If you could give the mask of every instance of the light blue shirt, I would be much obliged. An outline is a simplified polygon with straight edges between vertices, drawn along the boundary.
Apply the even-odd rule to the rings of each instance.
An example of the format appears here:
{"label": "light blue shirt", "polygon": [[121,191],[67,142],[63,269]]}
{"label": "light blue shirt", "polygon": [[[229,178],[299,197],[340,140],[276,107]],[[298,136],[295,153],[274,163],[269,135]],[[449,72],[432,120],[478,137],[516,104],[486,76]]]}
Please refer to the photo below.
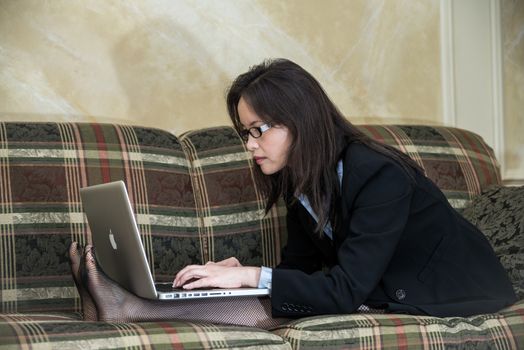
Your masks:
{"label": "light blue shirt", "polygon": [[[259,278],[258,288],[266,288],[271,289],[272,275],[272,269],[264,266],[262,266],[261,269],[260,280]],[[300,194],[297,198],[313,218],[318,223],[318,217],[312,208],[308,199],[306,195]],[[341,159],[337,164],[337,174],[339,179],[340,187],[342,187],[343,167],[343,163]],[[333,239],[332,226],[328,220],[324,228],[324,234],[332,240]]]}

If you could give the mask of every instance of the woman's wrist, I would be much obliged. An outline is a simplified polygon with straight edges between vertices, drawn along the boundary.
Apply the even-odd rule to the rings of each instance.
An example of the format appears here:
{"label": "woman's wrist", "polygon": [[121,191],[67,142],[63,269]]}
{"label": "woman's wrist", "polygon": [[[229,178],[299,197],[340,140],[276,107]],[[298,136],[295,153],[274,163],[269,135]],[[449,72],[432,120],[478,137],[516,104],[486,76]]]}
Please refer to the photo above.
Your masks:
{"label": "woman's wrist", "polygon": [[245,280],[243,284],[243,287],[247,287],[256,288],[258,285],[260,277],[261,269],[260,267],[243,267],[246,271],[245,277],[246,276]]}

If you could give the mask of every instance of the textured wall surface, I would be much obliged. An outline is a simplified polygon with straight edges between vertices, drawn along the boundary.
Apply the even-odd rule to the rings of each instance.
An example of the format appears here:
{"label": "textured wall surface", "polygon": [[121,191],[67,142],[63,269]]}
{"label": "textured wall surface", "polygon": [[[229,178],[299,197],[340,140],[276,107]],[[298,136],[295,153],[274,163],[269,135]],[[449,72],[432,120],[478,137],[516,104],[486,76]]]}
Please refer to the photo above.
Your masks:
{"label": "textured wall surface", "polygon": [[8,119],[114,121],[159,127],[177,133],[201,127],[228,124],[224,100],[225,89],[234,77],[267,57],[286,57],[295,61],[315,75],[345,114],[355,122],[400,122],[441,123],[439,42],[439,6],[437,0],[396,1],[378,0],[287,0],[229,1],[135,0],[124,1],[84,0],[0,0],[0,112]]}
{"label": "textured wall surface", "polygon": [[503,0],[501,8],[502,16],[503,53],[504,79],[504,89],[505,141],[505,166],[508,171],[517,175],[518,178],[524,178],[524,67],[524,1],[520,0]]}
{"label": "textured wall surface", "polygon": [[[225,90],[232,80],[250,66],[270,57],[288,57],[315,75],[345,115],[355,123],[416,123],[443,124],[443,111],[440,50],[440,2],[436,0],[391,1],[385,0],[288,0],[284,1],[272,0],[138,0],[116,1],[94,0],[0,0],[0,118],[14,120],[89,121],[116,122],[159,127],[178,134],[190,129],[229,124],[224,103]],[[490,0],[501,3],[504,82],[505,170],[515,178],[524,179],[524,60],[524,0]]]}

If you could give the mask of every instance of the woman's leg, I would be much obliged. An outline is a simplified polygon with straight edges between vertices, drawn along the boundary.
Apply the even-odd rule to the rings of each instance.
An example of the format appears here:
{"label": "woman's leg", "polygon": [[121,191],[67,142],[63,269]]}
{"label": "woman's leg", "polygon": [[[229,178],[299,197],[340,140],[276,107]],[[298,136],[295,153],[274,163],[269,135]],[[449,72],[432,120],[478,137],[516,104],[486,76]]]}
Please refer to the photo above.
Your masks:
{"label": "woman's leg", "polygon": [[83,266],[84,283],[93,299],[94,303],[97,307],[99,320],[114,322],[129,322],[163,320],[167,319],[200,322],[206,322],[258,327],[259,328],[268,329],[284,323],[288,319],[275,319],[271,317],[271,304],[269,298],[247,297],[201,299],[172,301],[164,301],[143,299],[127,291],[111,280],[98,268],[92,250],[87,248],[83,258],[85,262]]}
{"label": "woman's leg", "polygon": [[80,275],[80,268],[82,256],[81,248],[79,246],[77,242],[72,242],[69,248],[69,253],[71,269],[74,281],[80,296],[82,305],[83,319],[87,321],[95,321],[98,319],[97,310],[95,305],[91,297],[88,292],[84,287],[82,283],[82,279]]}

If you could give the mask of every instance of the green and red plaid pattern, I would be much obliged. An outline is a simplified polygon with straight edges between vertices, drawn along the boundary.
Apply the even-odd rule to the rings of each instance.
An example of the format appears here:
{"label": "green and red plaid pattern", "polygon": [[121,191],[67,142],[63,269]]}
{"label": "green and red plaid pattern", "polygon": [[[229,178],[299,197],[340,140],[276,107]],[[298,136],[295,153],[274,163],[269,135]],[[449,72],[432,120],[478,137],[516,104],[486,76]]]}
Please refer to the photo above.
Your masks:
{"label": "green and red plaid pattern", "polygon": [[135,323],[121,323],[87,322],[58,315],[46,315],[0,314],[0,350],[17,348],[24,349],[138,349],[238,349],[255,350],[262,349],[287,350],[292,348],[282,338],[269,332],[255,328],[238,327],[198,323],[170,321]]}
{"label": "green and red plaid pattern", "polygon": [[[75,123],[6,123],[0,124],[0,349],[41,347],[64,348],[78,347],[195,348],[335,348],[360,349],[387,348],[416,349],[468,348],[511,349],[524,348],[524,300],[497,314],[463,318],[439,318],[415,316],[359,314],[315,317],[296,321],[276,329],[274,335],[256,329],[185,322],[159,322],[115,324],[79,321],[80,303],[70,274],[67,249],[72,240],[85,244],[91,241],[79,196],[79,187],[121,179],[126,183],[155,279],[167,281],[184,265],[235,256],[244,264],[273,266],[278,263],[280,249],[286,238],[284,206],[279,205],[264,217],[264,202],[254,184],[251,157],[232,127],[219,127],[188,132],[178,138],[162,130],[120,125]],[[460,211],[475,196],[492,184],[500,184],[499,168],[492,151],[479,136],[461,129],[425,126],[361,125],[361,131],[407,153],[423,167],[428,175],[444,192],[451,204]]]}
{"label": "green and red plaid pattern", "polygon": [[418,350],[463,349],[483,349],[512,350],[524,348],[524,300],[496,314],[481,315],[464,318],[458,317],[441,318],[425,316],[416,316],[392,314],[371,314],[331,315],[306,318],[291,322],[276,329],[272,332],[281,336],[290,343],[293,349],[351,349],[360,350],[383,349]]}
{"label": "green and red plaid pattern", "polygon": [[[196,212],[186,157],[176,137],[161,130],[115,125],[68,123],[0,123],[0,172],[1,176],[0,219],[0,250],[1,256],[0,287],[1,312],[79,311],[79,300],[71,276],[66,252],[71,240],[85,244],[91,241],[79,196],[79,188],[108,181],[122,180],[126,183],[132,205],[136,214],[146,252],[156,279],[169,281],[177,269],[200,258]],[[181,250],[185,254],[174,254]]]}
{"label": "green and red plaid pattern", "polygon": [[188,132],[180,136],[180,141],[186,152],[190,165],[195,201],[199,215],[201,244],[204,261],[211,260],[217,261],[235,255],[244,265],[256,265],[274,266],[279,262],[281,245],[285,238],[285,211],[282,205],[274,207],[268,214],[264,215],[265,202],[255,187],[252,170],[253,165],[251,157],[237,133],[230,127],[218,127]]}
{"label": "green and red plaid pattern", "polygon": [[425,169],[427,176],[435,182],[444,193],[453,207],[459,210],[463,209],[471,200],[475,196],[491,185],[501,184],[500,169],[492,149],[484,142],[480,136],[466,130],[451,127],[414,125],[360,125],[359,128],[370,137],[395,147],[407,154]]}

